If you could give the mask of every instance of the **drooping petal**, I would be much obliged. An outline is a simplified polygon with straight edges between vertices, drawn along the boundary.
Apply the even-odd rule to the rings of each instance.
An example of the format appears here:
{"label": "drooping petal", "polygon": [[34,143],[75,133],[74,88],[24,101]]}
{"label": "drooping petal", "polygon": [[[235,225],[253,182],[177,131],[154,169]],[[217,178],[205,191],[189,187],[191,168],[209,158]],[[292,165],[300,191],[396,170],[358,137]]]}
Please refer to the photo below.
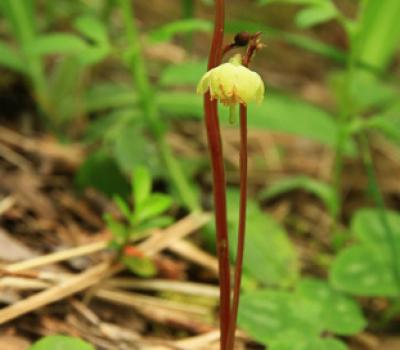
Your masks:
{"label": "drooping petal", "polygon": [[197,94],[203,94],[207,92],[209,88],[210,80],[210,76],[211,70],[207,72],[206,72],[201,79],[197,86],[197,90],[196,88]]}

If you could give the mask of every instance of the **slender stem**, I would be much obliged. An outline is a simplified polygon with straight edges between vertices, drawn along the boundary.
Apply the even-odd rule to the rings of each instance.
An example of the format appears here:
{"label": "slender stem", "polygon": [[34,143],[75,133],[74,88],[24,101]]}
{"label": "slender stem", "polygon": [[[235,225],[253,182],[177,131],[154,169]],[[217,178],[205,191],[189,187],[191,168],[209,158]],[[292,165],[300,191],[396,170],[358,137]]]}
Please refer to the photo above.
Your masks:
{"label": "slender stem", "polygon": [[247,179],[248,175],[247,156],[248,153],[247,148],[247,107],[240,103],[240,200],[239,217],[238,240],[236,256],[235,273],[234,277],[233,296],[231,315],[229,327],[227,349],[232,350],[234,346],[235,334],[239,305],[242,272],[244,253],[246,221],[247,199]]}
{"label": "slender stem", "polygon": [[[342,176],[344,160],[344,153],[346,144],[349,138],[348,125],[351,120],[352,115],[351,100],[351,92],[353,77],[354,77],[355,63],[353,51],[351,51],[348,59],[347,68],[342,88],[341,104],[341,108],[339,116],[338,130],[334,168],[334,185],[339,201],[339,208],[342,208]],[[335,219],[335,223],[337,223],[340,215],[340,210],[338,210]]]}
{"label": "slender stem", "polygon": [[379,187],[368,142],[368,139],[364,131],[360,134],[361,142],[360,144],[361,148],[361,153],[364,165],[365,166],[368,178],[369,186],[371,190],[372,199],[374,200],[379,212],[379,217],[385,233],[385,237],[391,257],[393,272],[399,292],[400,292],[400,267],[399,263],[400,259],[400,254],[398,245],[396,241],[395,235],[389,221],[385,208],[384,199]]}
{"label": "slender stem", "polygon": [[[230,277],[229,254],[228,229],[227,224],[226,185],[220,127],[218,118],[217,101],[212,99],[208,91],[204,96],[205,123],[212,168],[213,182],[213,192],[215,208],[215,219],[217,239],[217,251],[219,266],[220,294],[220,328],[221,332],[220,345],[221,350],[227,350],[227,340],[230,318]],[[212,69],[221,63],[224,31],[224,0],[215,0],[215,9],[214,32],[209,56],[208,69]]]}
{"label": "slender stem", "polygon": [[217,251],[219,267],[220,293],[220,317],[221,339],[221,349],[226,350],[226,345],[230,316],[230,281],[229,248],[228,236],[227,217],[226,192],[225,188],[226,184],[222,150],[222,145],[217,110],[217,102],[210,100],[210,95],[208,91],[204,96],[205,117],[205,121],[213,175],[213,190],[215,209],[215,220],[217,239]]}
{"label": "slender stem", "polygon": [[200,210],[200,205],[179,163],[173,154],[169,146],[165,140],[164,134],[165,126],[159,114],[158,108],[154,101],[154,94],[149,80],[147,71],[140,44],[140,37],[136,25],[133,6],[131,0],[119,0],[120,5],[126,30],[126,35],[129,42],[132,74],[135,85],[139,93],[142,107],[150,129],[156,141],[159,153],[166,167],[169,177],[173,182],[184,204],[191,210]]}

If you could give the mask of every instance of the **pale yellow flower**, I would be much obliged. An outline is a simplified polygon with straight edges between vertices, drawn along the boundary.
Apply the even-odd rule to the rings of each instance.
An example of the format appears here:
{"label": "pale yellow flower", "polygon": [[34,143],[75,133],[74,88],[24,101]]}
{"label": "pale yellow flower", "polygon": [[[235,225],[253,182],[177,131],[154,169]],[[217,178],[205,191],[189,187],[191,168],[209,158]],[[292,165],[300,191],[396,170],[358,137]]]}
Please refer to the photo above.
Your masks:
{"label": "pale yellow flower", "polygon": [[264,84],[259,74],[256,73],[241,64],[241,55],[235,55],[228,63],[224,63],[208,71],[201,79],[197,87],[197,94],[203,94],[210,90],[211,99],[216,99],[228,106],[233,106],[239,103],[246,105],[251,102],[262,102],[264,95]]}

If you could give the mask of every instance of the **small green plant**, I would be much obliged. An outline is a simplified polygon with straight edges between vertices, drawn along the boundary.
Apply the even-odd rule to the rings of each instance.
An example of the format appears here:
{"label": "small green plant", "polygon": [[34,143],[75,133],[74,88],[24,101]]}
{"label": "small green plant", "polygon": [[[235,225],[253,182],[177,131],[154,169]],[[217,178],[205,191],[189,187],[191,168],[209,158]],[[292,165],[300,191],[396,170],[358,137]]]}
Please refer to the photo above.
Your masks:
{"label": "small green plant", "polygon": [[30,347],[29,350],[51,350],[49,349],[58,350],[95,350],[95,348],[90,344],[80,339],[72,337],[67,336],[55,335],[51,335],[53,336],[48,336],[41,339]]}
{"label": "small green plant", "polygon": [[156,269],[151,259],[147,258],[130,244],[147,236],[151,229],[165,227],[173,222],[172,216],[162,215],[172,204],[172,200],[170,196],[160,193],[152,193],[152,179],[148,169],[141,167],[137,167],[134,171],[131,184],[132,192],[131,198],[132,206],[124,199],[120,196],[115,196],[114,200],[121,212],[124,218],[124,222],[117,221],[109,214],[104,215],[106,222],[113,235],[111,246],[116,249],[121,260],[131,271],[139,275],[148,277],[156,274]]}
{"label": "small green plant", "polygon": [[[36,2],[28,0],[15,1],[11,0],[0,1],[0,10],[7,20],[9,31],[16,45],[15,49],[7,43],[0,41],[0,64],[12,70],[24,75],[31,84],[32,94],[36,101],[40,114],[43,118],[46,125],[55,131],[59,132],[75,117],[79,116],[82,112],[82,95],[84,77],[89,67],[101,61],[109,54],[111,50],[106,30],[101,21],[90,15],[83,15],[76,18],[73,23],[73,28],[79,34],[74,34],[66,32],[52,32],[46,33],[41,31],[37,14]],[[46,58],[55,56],[58,58],[48,75],[47,70]]]}

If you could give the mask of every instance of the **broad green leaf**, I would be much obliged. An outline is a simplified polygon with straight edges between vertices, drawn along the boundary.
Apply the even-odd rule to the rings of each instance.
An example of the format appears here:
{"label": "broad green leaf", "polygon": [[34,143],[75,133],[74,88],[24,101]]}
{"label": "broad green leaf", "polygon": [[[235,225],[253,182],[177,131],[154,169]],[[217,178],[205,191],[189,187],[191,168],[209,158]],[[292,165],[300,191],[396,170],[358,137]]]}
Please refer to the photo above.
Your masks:
{"label": "broad green leaf", "polygon": [[37,36],[35,39],[27,49],[30,54],[35,55],[63,54],[75,54],[80,53],[84,50],[87,50],[88,46],[86,42],[79,37],[75,35],[67,33],[51,33],[43,35]]}
{"label": "broad green leaf", "polygon": [[366,326],[366,322],[357,303],[340,292],[333,290],[325,281],[309,278],[302,279],[296,287],[296,294],[301,297],[309,299],[311,301],[317,302],[322,305],[321,310],[320,323],[324,330],[337,334],[344,335],[350,335],[358,333]]}
{"label": "broad green leaf", "polygon": [[260,193],[260,198],[265,199],[269,199],[294,190],[302,189],[311,193],[320,198],[333,216],[337,213],[339,205],[337,196],[335,190],[328,184],[318,180],[305,176],[297,176],[293,177],[287,178],[278,181],[269,186]]}
{"label": "broad green leaf", "polygon": [[400,215],[394,212],[388,210],[384,211],[388,221],[390,232],[388,232],[382,220],[379,210],[375,209],[361,209],[354,214],[351,223],[351,229],[359,240],[373,249],[378,251],[390,261],[390,257],[393,251],[391,250],[394,248],[400,251]]}
{"label": "broad green leaf", "polygon": [[334,19],[338,14],[337,10],[335,6],[332,2],[328,0],[323,2],[316,5],[310,6],[302,10],[297,14],[296,19],[296,24],[301,28],[306,28]]}
{"label": "broad green leaf", "polygon": [[24,62],[19,54],[16,52],[5,43],[1,41],[0,42],[0,65],[13,70],[20,72],[24,72],[25,70]]}
{"label": "broad green leaf", "polygon": [[48,337],[43,338],[30,347],[29,350],[88,350],[96,350],[93,346],[86,342],[80,339],[67,336],[56,335],[46,336]]}
{"label": "broad green leaf", "polygon": [[208,32],[212,30],[212,22],[205,20],[192,18],[194,19],[184,19],[168,23],[160,28],[155,29],[150,32],[149,35],[151,41],[156,42],[168,41],[172,39],[175,34],[192,32],[195,31],[199,31]]}
{"label": "broad green leaf", "polygon": [[161,76],[160,81],[161,86],[176,86],[189,85],[196,86],[207,69],[207,63],[204,61],[194,61],[192,62],[187,62],[180,64],[174,64],[169,66],[163,71]]}
{"label": "broad green leaf", "polygon": [[135,213],[137,221],[143,221],[157,216],[169,209],[172,204],[172,198],[167,195],[159,193],[154,193],[147,197],[146,201],[143,202],[141,206],[139,211]]}
{"label": "broad green leaf", "polygon": [[157,270],[156,266],[153,261],[149,258],[145,257],[138,257],[125,255],[122,259],[123,264],[132,272],[142,277],[152,277],[156,275],[157,274]]}
{"label": "broad green leaf", "polygon": [[[296,252],[285,231],[272,217],[261,211],[256,202],[249,200],[247,214],[247,223],[245,245],[244,264],[243,268],[246,274],[251,276],[261,283],[266,285],[289,286],[295,282],[298,276],[298,265]],[[230,190],[228,194],[228,218],[231,235],[230,236],[230,247],[232,252],[236,252],[237,241],[239,197],[239,192]]]}
{"label": "broad green leaf", "polygon": [[336,258],[332,266],[330,273],[330,279],[334,287],[349,293],[362,296],[398,296],[400,291],[396,284],[392,268],[385,260],[380,253],[363,246],[353,246],[342,251]]}
{"label": "broad green leaf", "polygon": [[151,192],[152,184],[151,174],[148,169],[141,166],[135,168],[132,177],[132,188],[133,198],[135,209],[140,211],[144,203],[148,198]]}

